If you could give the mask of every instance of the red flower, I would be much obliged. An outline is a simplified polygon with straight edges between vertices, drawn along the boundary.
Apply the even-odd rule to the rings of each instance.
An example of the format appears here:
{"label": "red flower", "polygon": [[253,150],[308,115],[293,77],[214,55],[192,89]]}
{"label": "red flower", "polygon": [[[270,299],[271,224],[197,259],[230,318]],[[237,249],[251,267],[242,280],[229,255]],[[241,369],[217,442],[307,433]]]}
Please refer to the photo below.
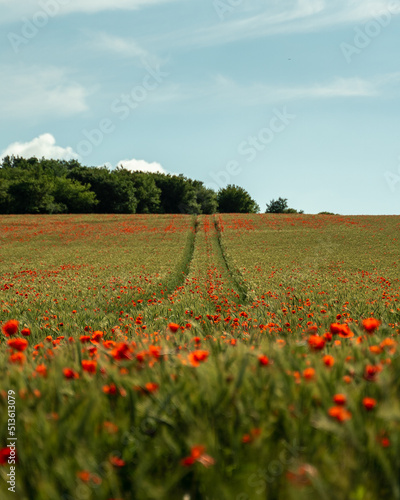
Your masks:
{"label": "red flower", "polygon": [[31,334],[31,332],[29,328],[25,328],[21,330],[21,334],[25,336],[30,336]]}
{"label": "red flower", "polygon": [[19,322],[16,320],[10,320],[8,321],[2,325],[2,330],[3,334],[7,337],[14,335],[18,330],[19,326]]}
{"label": "red flower", "polygon": [[367,365],[365,368],[364,375],[364,379],[368,380],[369,381],[375,381],[379,372],[381,371],[381,367],[378,365]]}
{"label": "red flower", "polygon": [[46,365],[42,364],[41,364],[37,366],[35,371],[40,375],[44,377],[48,376],[47,375],[47,369]]}
{"label": "red flower", "polygon": [[64,368],[63,371],[64,377],[67,379],[75,379],[79,378],[79,374],[77,372],[70,368]]}
{"label": "red flower", "polygon": [[110,456],[110,458],[109,459],[111,464],[116,467],[121,467],[125,466],[125,461],[120,458],[116,456]]}
{"label": "red flower", "polygon": [[206,361],[209,354],[209,352],[205,350],[196,350],[192,352],[191,352],[188,357],[190,363],[194,366],[199,366],[200,362]]}
{"label": "red flower", "polygon": [[191,452],[190,456],[186,457],[181,460],[181,465],[185,466],[189,466],[193,465],[196,461],[201,463],[203,466],[208,467],[215,464],[215,460],[210,456],[205,453],[205,447],[201,445],[198,445],[191,448]]}
{"label": "red flower", "polygon": [[329,367],[332,367],[335,362],[335,360],[333,356],[331,355],[326,355],[322,357],[324,364]]}
{"label": "red flower", "polygon": [[335,407],[331,407],[328,411],[328,414],[333,418],[339,421],[340,422],[342,422],[346,420],[351,419],[351,413],[347,410],[341,406],[333,406]]}
{"label": "red flower", "polygon": [[373,398],[369,397],[365,397],[362,401],[364,408],[368,411],[369,411],[375,408],[377,401]]}
{"label": "red flower", "polygon": [[311,349],[315,351],[321,350],[324,348],[325,344],[325,340],[324,338],[319,336],[320,335],[311,335],[308,339],[308,343]]}
{"label": "red flower", "polygon": [[347,400],[346,396],[343,394],[336,394],[333,396],[333,400],[335,404],[339,406],[343,406],[346,404]]}
{"label": "red flower", "polygon": [[[9,447],[5,447],[5,448],[0,449],[0,466],[3,466],[8,464],[8,459],[9,459],[11,455],[11,451]],[[18,461],[17,453],[16,450],[14,450],[15,454],[15,458],[13,455],[13,459],[15,459],[16,464]]]}
{"label": "red flower", "polygon": [[258,358],[259,364],[262,366],[267,366],[269,363],[269,358],[265,355],[260,355]]}
{"label": "red flower", "polygon": [[306,368],[303,372],[303,377],[307,380],[313,380],[315,376],[315,372],[314,368]]}
{"label": "red flower", "polygon": [[174,333],[178,331],[180,327],[178,324],[174,323],[172,323],[172,322],[168,324],[168,326],[169,330],[173,332]]}
{"label": "red flower", "polygon": [[371,334],[379,327],[381,323],[380,321],[375,319],[376,318],[367,318],[362,321],[363,328],[367,331],[367,333]]}
{"label": "red flower", "polygon": [[145,389],[148,393],[152,393],[157,391],[159,389],[159,385],[157,383],[151,382],[149,382],[145,384]]}
{"label": "red flower", "polygon": [[96,373],[97,367],[97,361],[93,360],[82,360],[82,366],[83,370],[87,372],[92,374]]}
{"label": "red flower", "polygon": [[19,338],[16,338],[8,340],[7,344],[12,348],[18,351],[22,352],[27,348],[29,344],[27,340],[25,339]]}
{"label": "red flower", "polygon": [[345,338],[349,338],[354,336],[354,333],[352,332],[347,324],[332,323],[330,326],[330,332],[333,334],[337,334],[341,337]]}
{"label": "red flower", "polygon": [[115,360],[132,359],[131,352],[132,354],[133,350],[129,344],[122,342],[120,344],[119,342],[111,352],[111,354]]}
{"label": "red flower", "polygon": [[12,363],[17,363],[22,365],[26,360],[26,359],[25,355],[21,352],[16,352],[10,356],[9,361]]}

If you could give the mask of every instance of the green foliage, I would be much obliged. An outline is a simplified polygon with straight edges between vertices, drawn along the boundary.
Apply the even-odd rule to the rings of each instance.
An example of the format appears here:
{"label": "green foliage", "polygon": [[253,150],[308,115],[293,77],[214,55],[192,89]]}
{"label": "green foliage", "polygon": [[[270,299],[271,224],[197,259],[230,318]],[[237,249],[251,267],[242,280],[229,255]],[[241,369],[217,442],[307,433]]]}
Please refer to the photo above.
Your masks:
{"label": "green foliage", "polygon": [[213,214],[217,212],[244,213],[257,213],[261,209],[245,189],[231,184],[217,193],[204,185],[201,181],[189,179],[182,175],[177,175],[131,171],[122,166],[112,170],[106,167],[90,167],[81,165],[77,160],[61,160],[13,157],[6,156],[0,165],[0,213],[17,214],[34,213],[86,213],[149,214],[153,213],[166,214]]}
{"label": "green foliage", "polygon": [[259,212],[260,208],[256,201],[252,199],[248,192],[244,188],[234,185],[228,185],[227,187],[220,189],[217,195],[218,207],[218,211],[221,213],[255,213]]}
{"label": "green foliage", "polygon": [[273,199],[269,204],[267,204],[266,212],[264,213],[272,213],[276,214],[280,213],[293,214],[300,214],[304,213],[303,210],[298,211],[298,210],[291,208],[288,207],[288,200],[283,198],[279,197],[277,201]]}

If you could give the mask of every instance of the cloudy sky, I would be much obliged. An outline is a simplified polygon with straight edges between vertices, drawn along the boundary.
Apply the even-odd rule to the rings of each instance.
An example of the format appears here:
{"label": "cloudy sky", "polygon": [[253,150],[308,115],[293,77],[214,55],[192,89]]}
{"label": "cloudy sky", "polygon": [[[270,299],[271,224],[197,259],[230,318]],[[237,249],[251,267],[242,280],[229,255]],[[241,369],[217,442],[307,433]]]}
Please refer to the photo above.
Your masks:
{"label": "cloudy sky", "polygon": [[55,158],[78,158],[84,165],[124,165],[130,168],[177,173],[196,178],[217,190],[229,183],[244,186],[264,210],[267,202],[280,196],[288,198],[290,206],[312,214],[324,210],[345,214],[400,214],[400,1],[377,0],[180,0],[0,0],[1,71],[0,88],[0,157],[9,154]]}

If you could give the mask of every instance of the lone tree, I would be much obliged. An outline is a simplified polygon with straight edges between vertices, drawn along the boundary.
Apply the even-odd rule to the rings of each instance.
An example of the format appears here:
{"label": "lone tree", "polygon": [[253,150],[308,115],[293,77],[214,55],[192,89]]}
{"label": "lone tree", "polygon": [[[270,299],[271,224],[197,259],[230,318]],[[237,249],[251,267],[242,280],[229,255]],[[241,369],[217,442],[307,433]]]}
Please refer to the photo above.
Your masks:
{"label": "lone tree", "polygon": [[227,187],[220,189],[217,195],[218,207],[218,211],[221,213],[258,213],[260,209],[259,205],[251,197],[247,191],[241,187],[234,185],[228,185]]}
{"label": "lone tree", "polygon": [[287,199],[286,199],[279,197],[278,200],[273,200],[268,204],[267,205],[265,214],[266,213],[272,213],[276,214],[281,213],[297,213],[301,214],[304,213],[302,210],[298,211],[292,208],[289,208],[288,205]]}

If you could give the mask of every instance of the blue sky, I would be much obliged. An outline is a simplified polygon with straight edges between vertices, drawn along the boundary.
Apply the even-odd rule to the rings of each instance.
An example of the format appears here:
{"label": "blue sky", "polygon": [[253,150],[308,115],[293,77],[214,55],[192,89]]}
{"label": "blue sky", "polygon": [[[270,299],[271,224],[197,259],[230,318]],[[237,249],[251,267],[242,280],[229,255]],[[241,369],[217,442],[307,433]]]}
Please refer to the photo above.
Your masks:
{"label": "blue sky", "polygon": [[287,197],[291,206],[311,214],[325,210],[343,214],[400,214],[400,1],[359,0],[180,0],[0,0],[1,71],[0,90],[0,154],[79,159],[84,165],[123,164],[126,168],[177,173],[196,178],[217,190],[229,183],[244,186],[264,210],[271,198]]}

